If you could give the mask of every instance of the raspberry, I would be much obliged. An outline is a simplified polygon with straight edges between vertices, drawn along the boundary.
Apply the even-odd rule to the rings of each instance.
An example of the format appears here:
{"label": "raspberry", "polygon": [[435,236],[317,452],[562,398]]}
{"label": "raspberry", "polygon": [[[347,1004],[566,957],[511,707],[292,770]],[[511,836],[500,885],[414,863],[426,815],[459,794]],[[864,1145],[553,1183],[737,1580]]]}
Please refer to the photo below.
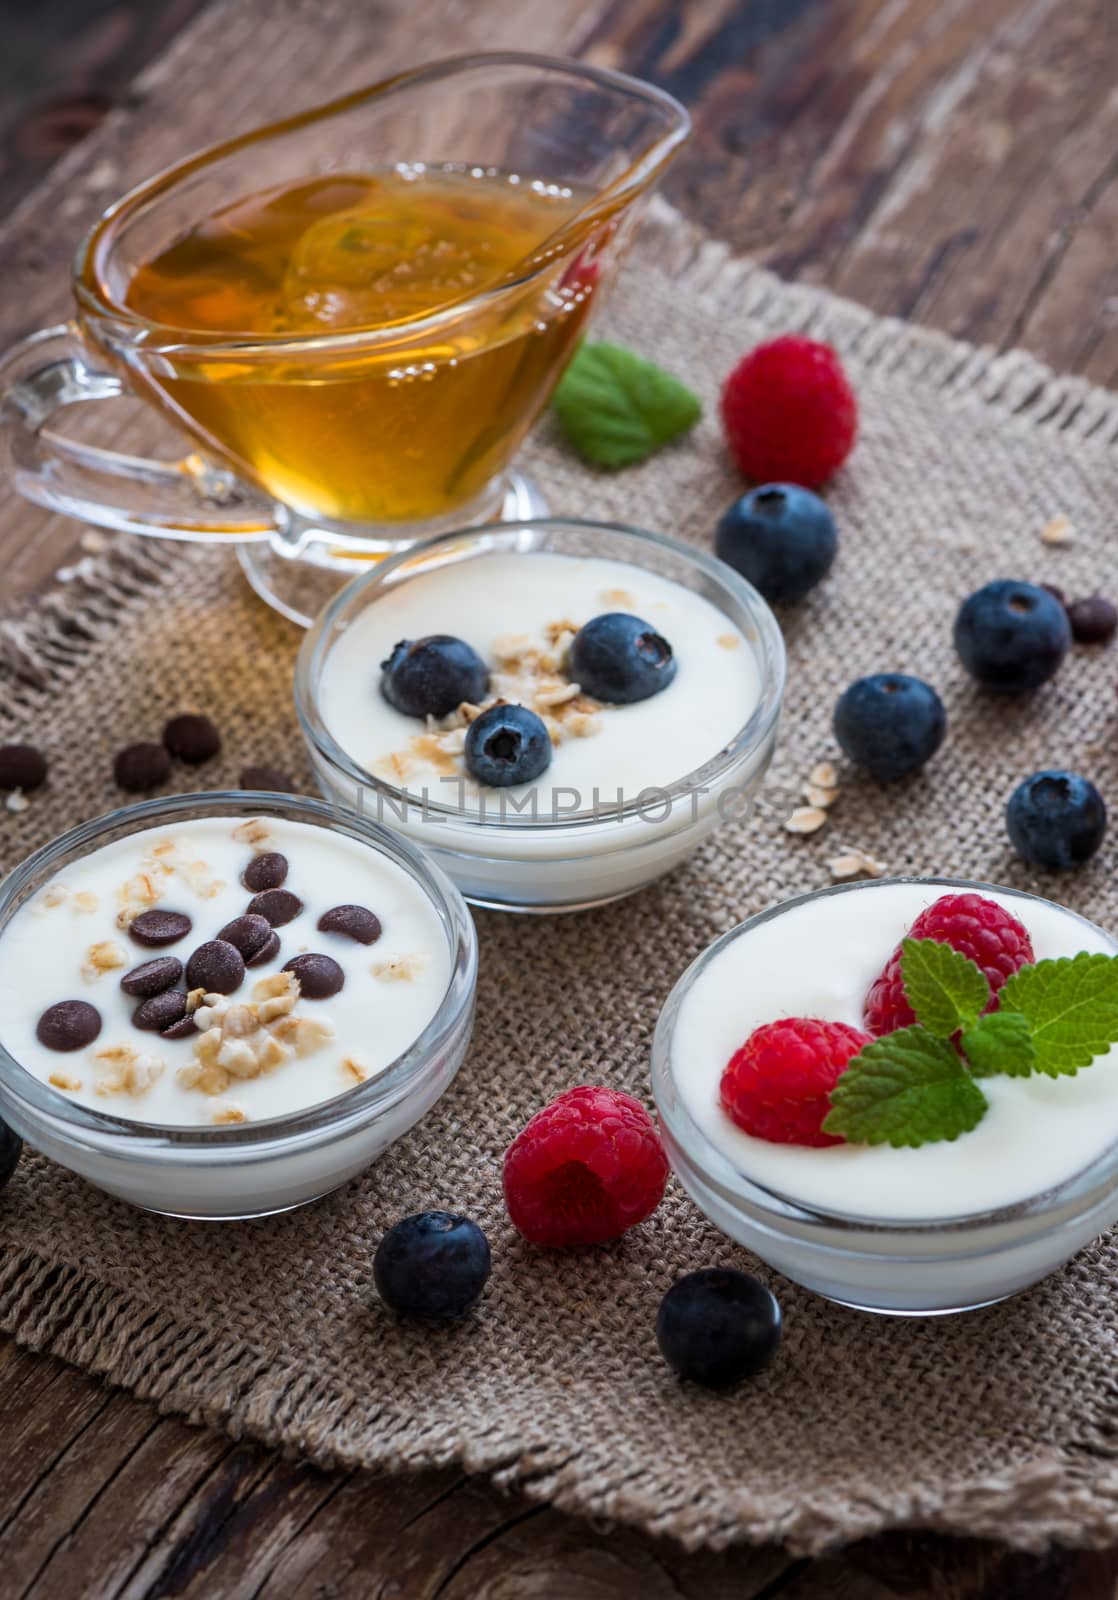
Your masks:
{"label": "raspberry", "polygon": [[603,1087],[581,1086],[568,1090],[534,1115],[510,1146],[505,1157],[503,1179],[507,1209],[514,1225],[530,1243],[555,1247],[599,1244],[616,1238],[650,1215],[663,1198],[669,1167],[656,1128],[644,1106],[626,1094]]}
{"label": "raspberry", "polygon": [[[990,983],[992,994],[987,1010],[993,1009],[998,991],[1010,976],[1035,958],[1028,932],[1018,920],[998,904],[975,893],[946,894],[920,914],[910,929],[909,938],[930,939],[945,943],[977,963]],[[916,1022],[915,1015],[904,994],[901,972],[902,949],[899,944],[883,971],[871,986],[864,1007],[864,1024],[870,1033],[877,1037]]]}
{"label": "raspberry", "polygon": [[870,1042],[869,1036],[843,1023],[789,1017],[757,1028],[731,1059],[723,1073],[719,1090],[722,1107],[736,1125],[751,1135],[773,1142],[822,1147],[843,1142],[840,1138],[822,1132],[822,1123],[830,1109],[830,1092],[852,1058]]}
{"label": "raspberry", "polygon": [[831,346],[791,334],[758,346],[731,371],[722,388],[721,407],[723,423],[733,457],[744,475],[758,482],[781,481],[814,489],[831,477],[847,458],[855,441],[858,417],[856,399],[837,356]]}

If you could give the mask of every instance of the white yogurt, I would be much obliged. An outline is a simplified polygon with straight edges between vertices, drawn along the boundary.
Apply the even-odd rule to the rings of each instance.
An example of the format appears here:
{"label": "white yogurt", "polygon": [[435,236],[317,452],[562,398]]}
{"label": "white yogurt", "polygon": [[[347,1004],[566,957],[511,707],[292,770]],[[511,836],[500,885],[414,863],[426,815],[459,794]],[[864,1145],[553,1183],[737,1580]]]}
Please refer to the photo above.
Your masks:
{"label": "white yogurt", "polygon": [[[809,1207],[871,1219],[902,1221],[942,1220],[1008,1206],[1044,1193],[1072,1178],[1118,1142],[1118,1049],[1071,1077],[988,1078],[982,1086],[990,1107],[976,1128],[952,1142],[936,1142],[914,1149],[844,1144],[820,1149],[770,1143],[740,1131],[718,1104],[721,1074],[735,1051],[760,1024],[791,1015],[862,1025],[862,1006],[870,985],[920,912],[948,890],[934,884],[882,883],[857,892],[817,897],[768,920],[728,943],[695,979],[680,1007],[671,1044],[671,1071],[681,1102],[705,1138],[751,1181]],[[1074,955],[1083,950],[1114,954],[1114,944],[1103,933],[1052,903],[982,890],[1026,923],[1038,960]]]}
{"label": "white yogurt", "polygon": [[[72,863],[17,911],[0,939],[0,1040],[21,1066],[68,1098],[120,1117],[168,1126],[230,1125],[280,1116],[317,1104],[379,1074],[414,1042],[438,1009],[449,985],[450,960],[445,933],[431,900],[401,866],[341,833],[279,817],[249,822],[233,817],[203,817],[145,830],[111,843]],[[257,851],[279,851],[290,863],[284,887],[299,895],[305,909],[278,931],[281,948],[272,960],[250,968],[228,1004],[249,1003],[292,956],[310,951],[328,955],[344,970],[344,987],[327,1000],[296,999],[291,1011],[271,1024],[284,1055],[255,1076],[221,1074],[187,1088],[200,1036],[178,1040],[135,1028],[130,1019],[139,1001],[121,991],[120,977],[141,963],[165,954],[182,960],[245,910],[252,895],[240,878]],[[96,1007],[102,1018],[101,1034],[86,1048],[62,1052],[43,1047],[35,1033],[42,1012],[61,1000],[84,1000]],[[120,922],[153,901],[159,907],[188,913],[194,926],[181,941],[160,949],[143,948]],[[316,929],[321,914],[343,903],[363,905],[379,918],[383,931],[372,945]]]}
{"label": "white yogurt", "polygon": [[[356,767],[411,797],[401,804],[345,773],[310,739],[312,759],[329,798],[408,833],[431,852],[467,896],[483,903],[540,909],[594,903],[629,892],[678,864],[715,825],[744,815],[771,756],[775,721],[709,784],[666,796],[664,792],[715,759],[738,735],[762,699],[760,646],[704,595],[630,561],[545,551],[486,552],[411,572],[347,616],[329,645],[314,692],[323,724]],[[491,668],[490,694],[527,704],[545,716],[555,744],[551,765],[536,783],[503,789],[479,788],[464,768],[464,730],[453,717],[430,727],[393,709],[380,691],[381,665],[398,641],[437,633],[462,637]],[[678,664],[675,678],[662,692],[632,706],[546,700],[571,688],[562,666],[573,630],[606,611],[635,613],[668,638]]]}
{"label": "white yogurt", "polygon": [[[517,651],[547,653],[554,643],[547,630],[568,620],[577,628],[604,611],[623,611],[640,616],[670,641],[677,663],[677,674],[665,690],[637,704],[589,709],[572,730],[560,704],[553,709],[559,734],[550,766],[538,782],[501,791],[519,809],[534,788],[540,817],[552,816],[552,794],[562,791],[558,814],[592,807],[595,791],[606,806],[679,780],[704,764],[740,730],[757,703],[761,687],[756,662],[741,633],[704,597],[653,572],[619,561],[546,553],[492,554],[430,571],[387,591],[348,628],[331,650],[320,685],[320,711],[338,743],[364,768],[387,781],[428,793],[432,801],[477,812],[484,800],[459,754],[442,761],[413,747],[424,725],[394,709],[380,691],[380,666],[397,642],[445,632],[468,641],[491,669],[497,692],[515,688]],[[528,692],[505,695],[531,705]],[[561,669],[546,677],[568,684]],[[500,798],[490,789],[487,810]]]}

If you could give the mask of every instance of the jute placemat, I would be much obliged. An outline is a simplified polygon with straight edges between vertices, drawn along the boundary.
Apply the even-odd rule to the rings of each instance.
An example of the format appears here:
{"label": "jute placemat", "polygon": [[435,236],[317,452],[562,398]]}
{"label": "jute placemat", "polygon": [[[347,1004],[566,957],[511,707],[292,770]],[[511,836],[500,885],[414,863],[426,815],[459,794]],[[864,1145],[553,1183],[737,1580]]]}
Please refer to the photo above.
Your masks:
{"label": "jute placemat", "polygon": [[[616,1247],[567,1256],[526,1248],[505,1221],[498,1187],[501,1151],[532,1110],[572,1081],[606,1081],[646,1095],[649,1042],[659,1005],[685,964],[719,933],[770,902],[829,881],[825,862],[845,845],[871,851],[894,872],[955,873],[1040,889],[1105,922],[1118,916],[1114,844],[1074,878],[1041,882],[1011,857],[1003,840],[1003,801],[1019,775],[1044,765],[1071,764],[1118,794],[1114,654],[1080,651],[1033,701],[989,703],[966,682],[950,647],[951,618],[962,594],[995,575],[1054,581],[1079,594],[1112,583],[1118,401],[1020,355],[999,357],[881,320],[811,289],[787,287],[701,240],[664,208],[656,208],[605,319],[612,336],[652,353],[702,392],[709,413],[692,438],[641,467],[610,478],[583,469],[545,431],[528,454],[556,509],[643,524],[702,542],[740,485],[725,459],[714,409],[719,378],[747,347],[775,332],[802,328],[839,346],[862,401],[862,439],[831,497],[843,531],[832,579],[786,621],[791,670],[782,744],[761,808],[750,822],[724,831],[681,873],[628,902],[568,919],[479,918],[482,958],[476,1045],[454,1088],[416,1131],[340,1193],[298,1214],[235,1227],[174,1224],[125,1208],[36,1156],[27,1159],[0,1202],[0,1322],[16,1336],[193,1417],[331,1462],[401,1469],[456,1461],[571,1510],[622,1519],[694,1544],[777,1539],[805,1552],[901,1523],[996,1537],[1025,1546],[1118,1539],[1117,1243],[1104,1239],[1031,1294],[971,1317],[908,1323],[840,1311],[776,1278],[788,1329],[778,1360],[757,1382],[720,1397],[680,1387],[656,1356],[652,1326],[659,1297],[678,1272],[724,1260],[771,1274],[717,1235],[675,1185],[657,1216]],[[225,733],[225,754],[199,777],[215,788],[252,760],[284,764],[307,780],[288,688],[298,634],[252,599],[229,556],[125,540],[7,630],[0,732],[47,743],[54,761],[51,784],[22,815],[0,814],[7,864],[60,829],[119,802],[108,772],[114,747],[156,733],[167,713],[194,706],[213,713]],[[939,685],[951,718],[950,741],[925,776],[884,791],[844,771],[841,802],[825,832],[802,840],[781,828],[809,766],[833,753],[828,724],[836,692],[861,671],[914,670]],[[478,1314],[449,1331],[398,1326],[375,1300],[370,1263],[378,1236],[399,1215],[435,1204],[469,1211],[490,1231],[496,1268]],[[1075,541],[1057,551],[1038,532],[1057,513],[1072,519]]]}

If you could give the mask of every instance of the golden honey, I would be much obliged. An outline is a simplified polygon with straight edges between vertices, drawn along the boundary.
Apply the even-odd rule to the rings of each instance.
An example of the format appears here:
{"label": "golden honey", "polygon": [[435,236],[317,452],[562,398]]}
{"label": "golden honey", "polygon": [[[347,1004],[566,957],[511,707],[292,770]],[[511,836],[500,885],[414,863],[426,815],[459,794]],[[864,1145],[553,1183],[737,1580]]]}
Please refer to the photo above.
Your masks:
{"label": "golden honey", "polygon": [[[159,376],[137,376],[196,433],[283,502],[309,515],[373,525],[434,521],[484,498],[541,410],[571,352],[596,289],[597,267],[588,257],[596,243],[570,226],[587,198],[567,189],[497,170],[417,167],[319,177],[259,191],[211,214],[134,271],[123,298],[134,313],[161,329]],[[244,340],[245,360],[229,348]]]}

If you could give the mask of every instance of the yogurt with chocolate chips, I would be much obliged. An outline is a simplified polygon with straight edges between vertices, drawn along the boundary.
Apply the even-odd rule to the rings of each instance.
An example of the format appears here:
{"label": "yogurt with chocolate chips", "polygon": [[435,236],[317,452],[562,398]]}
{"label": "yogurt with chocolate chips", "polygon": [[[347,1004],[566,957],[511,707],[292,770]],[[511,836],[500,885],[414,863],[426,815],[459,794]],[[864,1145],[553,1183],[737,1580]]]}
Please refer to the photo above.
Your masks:
{"label": "yogurt with chocolate chips", "polygon": [[522,909],[571,909],[627,893],[677,864],[713,826],[744,816],[770,757],[785,668],[779,631],[763,600],[726,567],[678,542],[625,529],[554,523],[444,537],[350,586],[311,631],[297,673],[296,694],[320,782],[329,797],[412,834],[476,902]]}
{"label": "yogurt with chocolate chips", "polygon": [[288,819],[206,816],[134,833],[75,860],[17,910],[0,940],[0,1041],[24,1068],[70,1100],[129,1119],[168,1126],[229,1126],[273,1118],[309,1107],[374,1078],[409,1047],[434,1016],[447,990],[451,969],[446,937],[431,900],[399,864],[336,831]]}

